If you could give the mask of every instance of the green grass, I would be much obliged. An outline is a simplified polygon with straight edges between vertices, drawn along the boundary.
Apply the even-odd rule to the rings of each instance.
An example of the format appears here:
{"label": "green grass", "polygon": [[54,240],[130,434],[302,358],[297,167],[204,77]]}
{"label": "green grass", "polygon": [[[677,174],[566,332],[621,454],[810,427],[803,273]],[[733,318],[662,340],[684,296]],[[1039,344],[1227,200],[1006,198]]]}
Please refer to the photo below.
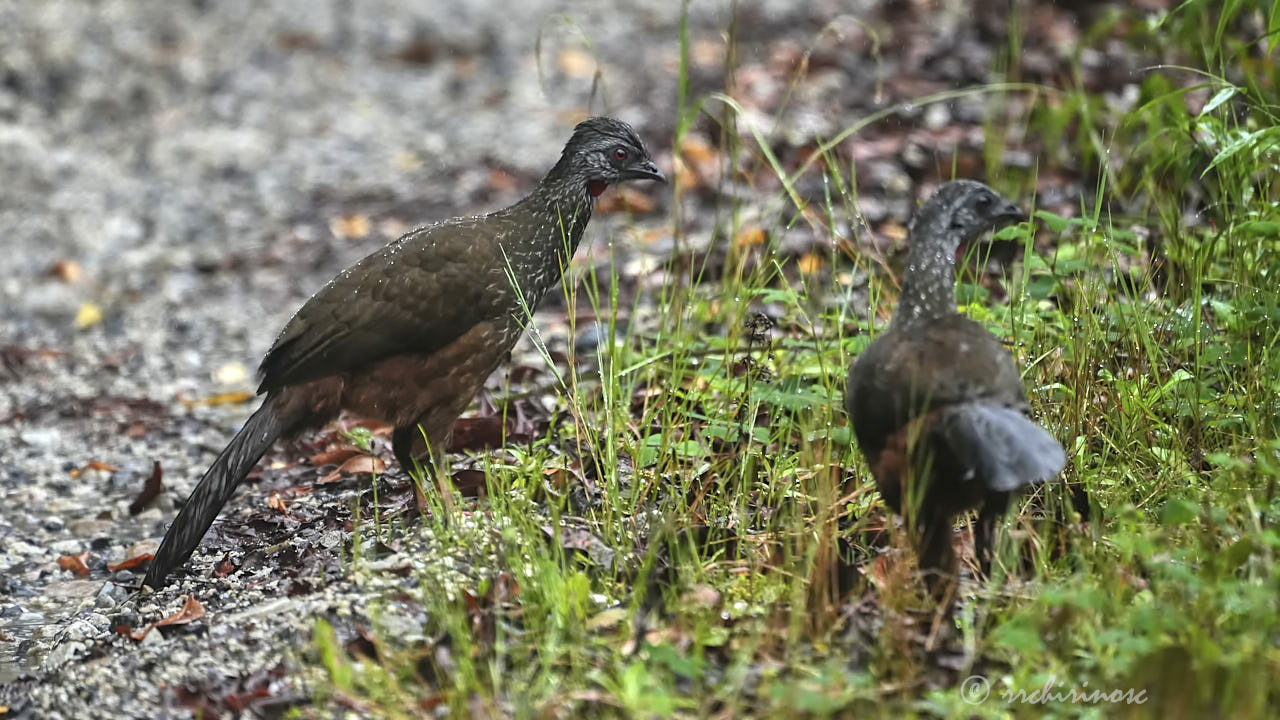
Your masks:
{"label": "green grass", "polygon": [[[1003,283],[1009,299],[996,303],[982,285],[963,283],[964,311],[1012,343],[1036,413],[1069,450],[1064,478],[1093,496],[1094,522],[1075,524],[1063,483],[1050,484],[1015,510],[1005,526],[994,581],[968,590],[953,618],[931,613],[909,571],[910,553],[868,545],[884,515],[840,408],[845,367],[884,322],[898,289],[882,258],[864,253],[852,166],[825,143],[810,165],[787,168],[757,137],[737,131],[735,108],[722,97],[692,98],[682,71],[675,148],[701,112],[721,122],[726,146],[748,148],[758,166],[775,170],[783,190],[765,204],[721,207],[714,243],[731,246],[721,270],[694,254],[664,268],[672,279],[653,296],[619,297],[617,278],[575,273],[565,283],[571,305],[630,322],[612,327],[594,370],[562,371],[557,420],[537,442],[477,457],[487,474],[488,496],[462,505],[470,515],[427,521],[436,555],[417,567],[418,587],[386,597],[365,644],[346,644],[323,622],[315,630],[318,700],[378,716],[413,717],[442,706],[452,716],[591,717],[1010,716],[1265,717],[1280,705],[1280,497],[1280,350],[1280,179],[1280,4],[1189,2],[1154,20],[1128,22],[1122,39],[1178,66],[1150,69],[1134,109],[1122,113],[1079,83],[1054,89],[1009,85],[969,90],[992,98],[985,156],[993,183],[1025,199],[1045,170],[1070,166],[1097,185],[1071,220],[1040,210],[1032,224],[1007,234],[1025,247]],[[777,253],[781,238],[796,225],[814,226],[831,241],[819,272],[803,272]],[[1027,697],[1047,684],[1052,691],[1141,690],[1146,703],[1009,703],[1001,695]],[[1046,151],[1030,174],[997,166],[1012,127],[1043,137]],[[833,575],[851,556],[864,574],[850,596],[836,598]],[[826,196],[801,207],[795,185],[803,173],[825,174]],[[392,621],[405,603],[424,609],[428,621],[415,638]],[[986,677],[991,697],[970,705],[960,684],[972,674]],[[755,306],[783,308],[778,328],[750,327]],[[854,277],[868,277],[869,313],[838,299],[851,297]],[[766,232],[762,245],[734,245],[747,217]],[[1085,36],[1096,44],[1120,32],[1111,16]],[[1263,39],[1240,36],[1247,15],[1271,30]],[[1017,117],[1001,100],[1016,93],[1035,100]],[[589,508],[572,499],[584,476],[595,486]],[[385,521],[358,532],[422,535]],[[1188,93],[1211,97],[1202,111],[1188,112]],[[850,121],[852,136],[875,117]]]}

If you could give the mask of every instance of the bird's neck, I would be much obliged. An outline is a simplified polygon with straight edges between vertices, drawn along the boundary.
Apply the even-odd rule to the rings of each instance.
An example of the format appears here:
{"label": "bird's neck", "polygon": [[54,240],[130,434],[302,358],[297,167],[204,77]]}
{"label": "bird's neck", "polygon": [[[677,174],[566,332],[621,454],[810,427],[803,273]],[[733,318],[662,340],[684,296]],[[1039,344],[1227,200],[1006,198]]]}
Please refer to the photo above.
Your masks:
{"label": "bird's neck", "polygon": [[909,327],[951,315],[956,313],[954,278],[956,255],[954,248],[959,246],[959,237],[953,241],[939,241],[952,233],[945,218],[936,218],[931,221],[913,223],[911,230],[911,241],[904,273],[901,297],[892,321],[894,327]]}
{"label": "bird's neck", "polygon": [[527,197],[503,211],[513,223],[513,230],[505,234],[502,246],[511,270],[531,306],[559,281],[582,237],[592,214],[594,200],[587,192],[581,180],[561,179],[553,173],[546,176]]}

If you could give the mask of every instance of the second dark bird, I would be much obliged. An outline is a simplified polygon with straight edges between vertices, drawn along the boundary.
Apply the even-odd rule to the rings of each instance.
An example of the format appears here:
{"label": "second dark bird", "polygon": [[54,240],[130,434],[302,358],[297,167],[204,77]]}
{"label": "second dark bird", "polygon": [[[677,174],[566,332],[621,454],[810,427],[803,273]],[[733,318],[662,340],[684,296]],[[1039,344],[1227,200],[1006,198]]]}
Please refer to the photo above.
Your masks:
{"label": "second dark bird", "polygon": [[900,299],[890,324],[852,363],[847,379],[845,407],[880,494],[891,510],[906,516],[917,541],[919,566],[933,595],[945,595],[957,571],[951,537],[956,515],[977,508],[979,517],[974,532],[975,550],[985,575],[989,570],[995,524],[1005,511],[1012,493],[1055,476],[1065,466],[1065,453],[1056,439],[1032,421],[1018,368],[1003,344],[982,326],[956,312],[954,272],[959,250],[986,230],[1027,219],[1021,210],[982,183],[960,179],[943,184],[921,205],[909,227],[909,246]]}
{"label": "second dark bird", "polygon": [[441,453],[453,424],[488,377],[510,352],[535,306],[560,279],[583,234],[599,195],[609,186],[635,179],[666,181],[632,128],[621,121],[597,116],[577,125],[558,162],[527,197],[510,207],[482,216],[451,219],[412,231],[342,271],[301,307],[277,338],[260,365],[262,403],[202,477],[164,537],[143,582],[159,588],[174,568],[187,560],[237,486],[276,440],[328,423],[342,411],[393,425],[392,448],[401,466],[408,469],[429,443],[432,452]]}

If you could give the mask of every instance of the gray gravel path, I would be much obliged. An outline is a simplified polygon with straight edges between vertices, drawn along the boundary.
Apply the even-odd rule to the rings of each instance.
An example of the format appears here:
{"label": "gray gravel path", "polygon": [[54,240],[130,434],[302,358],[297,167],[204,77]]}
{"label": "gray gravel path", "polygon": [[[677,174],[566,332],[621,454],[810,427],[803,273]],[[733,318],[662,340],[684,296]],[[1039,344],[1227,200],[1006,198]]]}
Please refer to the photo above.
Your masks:
{"label": "gray gravel path", "polygon": [[[335,271],[408,228],[448,215],[488,210],[514,200],[554,161],[573,123],[591,102],[592,78],[575,65],[589,39],[603,64],[605,94],[591,106],[629,120],[659,149],[670,132],[678,3],[652,1],[615,8],[594,1],[493,3],[332,2],[102,2],[0,2],[0,229],[7,268],[0,280],[0,347],[38,352],[9,356],[0,370],[0,701],[41,717],[187,716],[171,689],[260,674],[278,696],[307,692],[299,679],[275,671],[321,615],[360,612],[367,594],[343,579],[305,596],[282,599],[241,579],[198,594],[218,597],[204,632],[168,639],[155,631],[139,644],[110,632],[136,578],[130,570],[107,571],[135,542],[158,538],[180,499],[251,408],[244,405],[188,407],[179,400],[252,389],[252,368],[290,313]],[[176,611],[181,585],[128,608],[141,624]],[[127,511],[156,460],[162,465],[165,492],[138,516]],[[57,558],[89,551],[91,576],[83,579],[57,566]],[[352,214],[370,217],[374,225],[364,237],[344,237],[340,218]],[[80,330],[77,315],[99,308],[102,320]],[[589,231],[599,239],[618,224],[604,217]],[[90,461],[118,467],[71,475]],[[541,75],[533,51],[543,30]]]}

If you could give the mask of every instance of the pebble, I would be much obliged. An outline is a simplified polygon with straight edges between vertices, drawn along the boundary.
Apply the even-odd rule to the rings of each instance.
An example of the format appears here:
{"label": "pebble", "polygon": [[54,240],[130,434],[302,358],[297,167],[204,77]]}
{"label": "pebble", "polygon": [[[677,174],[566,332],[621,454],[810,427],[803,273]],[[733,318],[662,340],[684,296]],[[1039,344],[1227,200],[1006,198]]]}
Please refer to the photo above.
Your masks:
{"label": "pebble", "polygon": [[49,427],[45,428],[33,428],[25,430],[18,437],[25,443],[33,447],[45,450],[51,449],[55,445],[59,443],[61,436],[61,432],[56,428]]}

